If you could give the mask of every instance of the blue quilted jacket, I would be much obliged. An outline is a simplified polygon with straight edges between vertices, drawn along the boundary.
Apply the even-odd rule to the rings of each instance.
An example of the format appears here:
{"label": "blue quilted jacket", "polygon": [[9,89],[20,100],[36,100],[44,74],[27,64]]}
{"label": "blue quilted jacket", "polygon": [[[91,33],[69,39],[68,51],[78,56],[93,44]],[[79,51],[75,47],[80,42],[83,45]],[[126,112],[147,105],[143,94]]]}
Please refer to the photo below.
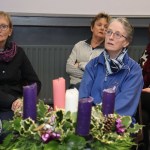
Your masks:
{"label": "blue quilted jacket", "polygon": [[79,98],[83,98],[88,97],[90,96],[94,98],[94,104],[98,104],[102,102],[102,93],[104,89],[112,87],[113,85],[117,85],[115,101],[115,111],[121,115],[125,115],[134,116],[135,113],[140,99],[141,91],[143,87],[143,79],[141,67],[140,68],[139,64],[132,59],[126,54],[123,60],[124,64],[123,68],[119,71],[110,75],[107,76],[106,72],[105,61],[103,53],[97,57],[96,58],[91,60],[86,66],[86,67],[81,83],[79,91]]}

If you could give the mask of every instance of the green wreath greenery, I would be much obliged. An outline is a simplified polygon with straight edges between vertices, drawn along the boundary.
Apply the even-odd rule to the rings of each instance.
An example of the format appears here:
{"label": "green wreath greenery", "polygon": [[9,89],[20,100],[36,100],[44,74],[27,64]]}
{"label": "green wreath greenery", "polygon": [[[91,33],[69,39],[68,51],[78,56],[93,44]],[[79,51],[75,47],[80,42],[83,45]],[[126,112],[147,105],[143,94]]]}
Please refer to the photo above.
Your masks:
{"label": "green wreath greenery", "polygon": [[32,118],[22,119],[22,110],[15,113],[13,120],[9,121],[3,121],[3,128],[6,133],[9,133],[4,140],[3,144],[0,145],[0,150],[85,150],[83,149],[99,150],[103,149],[104,150],[126,150],[130,149],[134,145],[136,145],[134,141],[134,135],[138,133],[142,129],[142,125],[137,124],[131,125],[132,120],[130,116],[121,116],[115,113],[115,114],[108,115],[108,117],[103,116],[100,104],[92,108],[90,132],[88,137],[83,137],[75,134],[76,122],[77,113],[71,113],[70,111],[66,112],[63,110],[59,110],[55,111],[49,106],[45,104],[41,99],[37,105],[37,118],[36,122],[31,119]]}

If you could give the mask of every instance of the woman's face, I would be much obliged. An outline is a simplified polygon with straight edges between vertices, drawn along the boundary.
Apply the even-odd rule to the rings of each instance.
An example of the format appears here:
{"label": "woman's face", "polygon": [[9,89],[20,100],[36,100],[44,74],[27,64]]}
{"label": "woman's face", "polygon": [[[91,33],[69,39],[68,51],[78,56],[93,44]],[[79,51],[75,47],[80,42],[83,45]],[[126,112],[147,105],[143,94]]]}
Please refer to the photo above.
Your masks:
{"label": "woman's face", "polygon": [[12,33],[12,30],[9,26],[9,22],[8,21],[5,17],[1,16],[0,17],[0,44],[5,44],[6,41],[9,35],[10,37]]}
{"label": "woman's face", "polygon": [[105,37],[105,31],[107,30],[108,24],[107,20],[105,18],[101,18],[97,20],[96,21],[93,27],[91,27],[91,31],[93,32],[93,36],[95,36],[95,37],[104,39]]}
{"label": "woman's face", "polygon": [[123,48],[127,47],[129,44],[129,43],[126,38],[127,36],[126,32],[123,26],[123,24],[121,24],[121,23],[117,21],[113,21],[112,24],[111,22],[107,30],[105,38],[105,47],[107,50],[109,54],[116,54],[116,56],[121,52]]}

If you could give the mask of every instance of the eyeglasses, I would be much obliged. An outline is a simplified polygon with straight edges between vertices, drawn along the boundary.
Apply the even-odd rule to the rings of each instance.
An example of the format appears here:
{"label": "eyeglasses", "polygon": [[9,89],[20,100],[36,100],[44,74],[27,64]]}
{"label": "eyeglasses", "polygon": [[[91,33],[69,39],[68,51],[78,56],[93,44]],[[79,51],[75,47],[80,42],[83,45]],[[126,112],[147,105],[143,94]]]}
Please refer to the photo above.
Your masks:
{"label": "eyeglasses", "polygon": [[127,39],[127,37],[126,37],[120,33],[118,32],[114,32],[111,30],[107,30],[106,33],[107,36],[111,36],[113,33],[114,38],[117,39],[121,39],[119,38],[123,37]]}
{"label": "eyeglasses", "polygon": [[8,29],[9,26],[4,24],[0,24],[0,29],[4,31]]}

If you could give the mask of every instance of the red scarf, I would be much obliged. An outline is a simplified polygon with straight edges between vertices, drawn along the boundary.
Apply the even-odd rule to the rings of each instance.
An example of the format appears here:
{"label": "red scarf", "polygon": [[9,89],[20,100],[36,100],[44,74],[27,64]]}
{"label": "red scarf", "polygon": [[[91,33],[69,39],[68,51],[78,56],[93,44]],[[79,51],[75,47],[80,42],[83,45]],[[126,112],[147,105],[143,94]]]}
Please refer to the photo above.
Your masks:
{"label": "red scarf", "polygon": [[5,47],[4,51],[0,52],[0,62],[4,61],[5,62],[9,62],[13,59],[16,54],[17,50],[16,52],[16,46],[17,48],[16,43],[12,42],[10,43],[8,44],[10,45],[6,45],[6,49]]}

